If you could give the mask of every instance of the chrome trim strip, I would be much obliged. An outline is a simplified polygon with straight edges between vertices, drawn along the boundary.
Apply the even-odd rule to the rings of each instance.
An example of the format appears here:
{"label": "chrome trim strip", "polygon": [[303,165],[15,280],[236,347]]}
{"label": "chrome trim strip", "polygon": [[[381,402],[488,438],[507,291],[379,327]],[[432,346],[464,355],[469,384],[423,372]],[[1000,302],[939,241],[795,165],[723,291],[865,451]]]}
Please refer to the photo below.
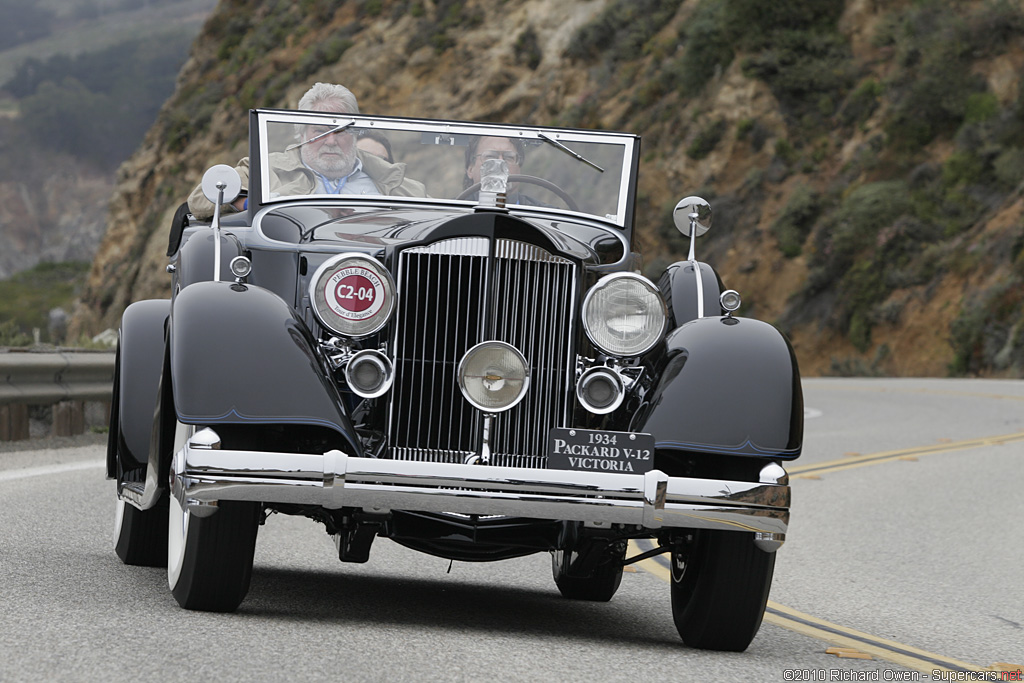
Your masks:
{"label": "chrome trim strip", "polygon": [[489,239],[481,237],[467,237],[465,238],[451,238],[423,246],[413,247],[403,250],[403,254],[435,254],[461,256],[479,256],[484,257],[488,256]]}
{"label": "chrome trim strip", "polygon": [[117,498],[143,511],[153,508],[162,497],[162,490],[158,481],[159,474],[153,466],[148,466],[146,474],[145,483],[131,482],[122,482],[118,484]]}
{"label": "chrome trim strip", "polygon": [[549,252],[535,245],[514,240],[506,239],[497,239],[495,251],[495,257],[500,258],[524,261],[554,263],[572,265],[571,261],[565,258]]}
{"label": "chrome trim strip", "polygon": [[317,505],[327,508],[354,507],[496,515],[637,525],[649,529],[668,527],[731,529],[773,534],[786,534],[791,493],[788,485],[703,479],[671,478],[657,470],[640,475],[404,461],[351,457],[336,449],[324,455],[221,450],[197,450],[187,444],[174,456],[185,465],[176,472],[174,486],[186,499],[203,503],[224,500],[239,500]]}
{"label": "chrome trim strip", "polygon": [[694,268],[697,290],[697,317],[701,318],[705,316],[704,309],[703,288],[702,273],[700,267],[700,263],[695,260],[690,261]]}

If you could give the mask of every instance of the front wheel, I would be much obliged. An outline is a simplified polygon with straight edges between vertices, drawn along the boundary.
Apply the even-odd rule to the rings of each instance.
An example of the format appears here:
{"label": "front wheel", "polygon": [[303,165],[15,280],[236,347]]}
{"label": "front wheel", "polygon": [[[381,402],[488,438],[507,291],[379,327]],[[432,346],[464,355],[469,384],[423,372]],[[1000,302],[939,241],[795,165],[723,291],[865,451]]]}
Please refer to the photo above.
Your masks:
{"label": "front wheel", "polygon": [[167,550],[168,508],[167,499],[164,495],[154,508],[145,511],[140,510],[120,499],[116,502],[114,526],[114,545],[117,556],[127,565],[159,567],[167,566]]}
{"label": "front wheel", "polygon": [[[175,598],[181,607],[192,610],[220,612],[232,612],[238,607],[248,592],[251,577],[260,512],[260,503],[233,501],[220,501],[214,510],[203,510],[212,514],[201,516],[194,513],[171,492],[169,499],[167,558],[168,583]],[[176,440],[176,451],[181,448],[183,436],[187,437],[191,429],[179,424]]]}
{"label": "front wheel", "polygon": [[730,651],[744,651],[758,632],[765,609],[773,575],[775,553],[762,551],[756,547],[751,534],[742,532],[698,531],[688,547],[673,552],[671,591],[673,618],[679,634],[687,645],[697,648]]}
{"label": "front wheel", "polygon": [[232,612],[238,607],[248,592],[252,570],[260,509],[258,503],[221,501],[213,515],[200,518],[181,506],[180,502],[172,496],[170,503],[168,534],[168,583],[175,598],[181,607],[192,610],[220,612]]}
{"label": "front wheel", "polygon": [[[613,597],[620,585],[622,578],[625,543],[614,543],[606,546],[582,542],[574,551],[560,550],[552,551],[552,573],[557,587],[563,596],[570,599],[606,602]],[[586,562],[579,562],[583,553],[594,553],[600,556],[599,560],[590,562],[590,570],[581,572],[578,567]]]}

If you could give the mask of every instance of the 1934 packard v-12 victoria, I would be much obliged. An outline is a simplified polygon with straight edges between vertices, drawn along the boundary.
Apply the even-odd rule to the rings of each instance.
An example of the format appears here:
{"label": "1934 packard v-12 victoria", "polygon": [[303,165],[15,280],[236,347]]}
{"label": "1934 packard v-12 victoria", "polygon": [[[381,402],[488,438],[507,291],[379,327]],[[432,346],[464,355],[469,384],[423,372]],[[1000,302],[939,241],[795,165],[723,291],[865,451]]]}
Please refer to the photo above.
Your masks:
{"label": "1934 packard v-12 victoria", "polygon": [[[761,626],[777,551],[788,528],[790,491],[783,463],[801,454],[804,406],[793,349],[775,327],[733,314],[741,300],[693,250],[694,239],[710,227],[711,206],[699,197],[687,197],[675,207],[675,225],[690,238],[690,257],[668,267],[655,283],[640,275],[634,221],[640,138],[621,133],[271,110],[250,111],[250,156],[246,204],[237,214],[218,209],[211,222],[177,221],[170,238],[171,299],[132,303],[122,320],[106,469],[117,485],[116,552],[126,564],[166,565],[172,594],[185,609],[236,610],[249,589],[257,530],[270,512],[305,516],[325,526],[344,562],[365,562],[378,536],[428,554],[464,561],[491,561],[550,552],[555,585],[568,598],[607,601],[617,592],[625,564],[662,553],[670,557],[672,613],[681,638],[694,647],[743,651]],[[352,150],[370,179],[357,194],[295,193],[301,146],[330,135],[346,150],[368,130],[388,137],[396,164]],[[242,186],[237,170],[220,165],[204,176],[204,192],[215,204],[229,206]],[[476,152],[487,139],[505,140],[504,152]],[[393,194],[398,184],[423,192]],[[466,169],[480,164],[479,183]]]}

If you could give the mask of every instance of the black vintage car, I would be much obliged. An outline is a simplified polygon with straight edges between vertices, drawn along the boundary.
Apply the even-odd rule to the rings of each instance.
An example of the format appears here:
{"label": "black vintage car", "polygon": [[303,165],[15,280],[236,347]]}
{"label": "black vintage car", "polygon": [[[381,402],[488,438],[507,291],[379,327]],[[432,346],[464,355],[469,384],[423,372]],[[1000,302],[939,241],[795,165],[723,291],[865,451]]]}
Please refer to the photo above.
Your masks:
{"label": "black vintage car", "polygon": [[[438,557],[490,562],[544,551],[551,554],[554,583],[567,598],[608,601],[618,589],[625,564],[662,553],[670,557],[672,609],[677,630],[689,646],[743,651],[758,631],[789,517],[790,489],[782,463],[800,456],[804,413],[798,367],[790,344],[772,325],[735,315],[741,299],[693,251],[694,239],[711,225],[710,205],[694,196],[679,202],[675,224],[691,239],[689,259],[670,265],[655,283],[641,275],[634,220],[640,140],[621,133],[257,109],[250,113],[250,158],[239,170],[215,166],[203,180],[213,221],[176,220],[170,238],[171,299],[136,302],[123,312],[106,472],[117,484],[116,552],[126,564],[166,566],[172,594],[185,609],[232,611],[249,589],[257,530],[270,512],[305,516],[325,526],[344,562],[365,562],[378,536]],[[389,139],[395,163],[352,150],[369,179],[340,189],[310,173],[303,146],[330,136],[339,149],[353,150],[368,130]]]}

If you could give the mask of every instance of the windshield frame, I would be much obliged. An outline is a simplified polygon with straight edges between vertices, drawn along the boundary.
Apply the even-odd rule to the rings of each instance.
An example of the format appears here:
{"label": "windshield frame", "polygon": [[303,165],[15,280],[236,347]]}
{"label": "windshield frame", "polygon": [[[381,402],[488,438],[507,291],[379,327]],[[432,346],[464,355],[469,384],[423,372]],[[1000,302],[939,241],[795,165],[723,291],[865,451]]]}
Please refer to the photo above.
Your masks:
{"label": "windshield frame", "polygon": [[[373,195],[338,195],[320,194],[271,196],[270,174],[261,171],[269,165],[269,124],[323,125],[336,126],[347,124],[366,129],[428,133],[453,136],[489,136],[517,138],[537,147],[552,144],[544,140],[545,136],[572,149],[586,143],[615,146],[621,149],[620,174],[615,202],[616,213],[612,215],[598,215],[584,211],[573,211],[561,206],[540,208],[523,204],[511,204],[507,207],[513,212],[536,212],[576,216],[630,230],[633,222],[639,150],[639,137],[631,134],[561,128],[346,114],[282,110],[260,109],[250,111],[250,170],[249,207],[254,215],[259,209],[282,203],[303,200],[351,202],[385,201],[397,204],[413,203],[464,208],[471,208],[479,203],[474,199],[459,200],[444,198]],[[565,164],[579,164],[581,171],[595,172],[586,161],[575,159],[568,152],[558,151],[565,156]]]}

